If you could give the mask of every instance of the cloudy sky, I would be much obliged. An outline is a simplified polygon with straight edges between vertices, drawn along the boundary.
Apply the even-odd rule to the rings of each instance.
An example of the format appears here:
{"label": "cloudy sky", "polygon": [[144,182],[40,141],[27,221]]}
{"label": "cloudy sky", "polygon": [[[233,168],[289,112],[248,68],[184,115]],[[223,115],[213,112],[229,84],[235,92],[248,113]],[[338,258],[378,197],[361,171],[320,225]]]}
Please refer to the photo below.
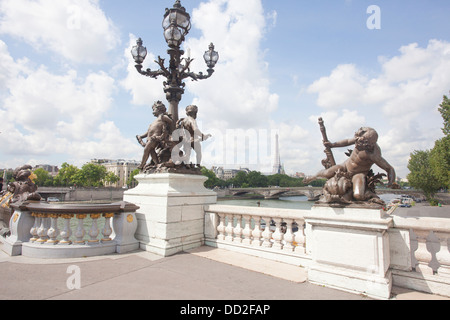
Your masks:
{"label": "cloudy sky", "polygon": [[[384,157],[395,167],[399,177],[406,177],[409,154],[415,150],[430,149],[441,136],[442,119],[437,110],[444,94],[448,95],[450,90],[450,25],[448,0],[370,0],[279,0],[183,0],[182,4],[191,15],[192,29],[183,47],[194,60],[190,71],[207,72],[202,56],[212,41],[221,57],[212,78],[198,82],[186,81],[186,92],[180,105],[180,117],[188,104],[197,104],[200,110],[198,120],[203,132],[213,134],[213,138],[203,144],[203,164],[207,166],[244,167],[268,172],[273,164],[275,133],[279,134],[282,161],[288,173],[303,172],[310,175],[322,168],[323,148],[317,118],[323,117],[331,142],[351,137],[359,127],[368,126],[377,129]],[[163,79],[147,79],[136,72],[129,50],[140,36],[149,52],[144,68],[158,69],[153,61],[159,56],[168,60],[161,24],[165,8],[173,6],[174,0],[0,0],[0,168],[13,168],[26,163],[60,165],[65,162],[81,166],[90,159],[99,158],[140,160],[143,150],[134,137],[143,134],[154,119],[150,106],[157,100],[166,101],[162,88]],[[345,161],[344,149],[333,149],[337,161]]]}

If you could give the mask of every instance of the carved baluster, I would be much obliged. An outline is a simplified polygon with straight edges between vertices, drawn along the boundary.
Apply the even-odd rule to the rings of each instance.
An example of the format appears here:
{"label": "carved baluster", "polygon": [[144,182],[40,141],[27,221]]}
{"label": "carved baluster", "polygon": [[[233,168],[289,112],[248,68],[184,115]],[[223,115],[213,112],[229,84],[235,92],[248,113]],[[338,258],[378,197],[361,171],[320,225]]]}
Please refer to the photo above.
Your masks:
{"label": "carved baluster", "polygon": [[31,228],[30,233],[32,236],[33,237],[29,240],[32,242],[34,242],[38,240],[39,239],[38,232],[41,222],[40,214],[36,213],[32,213],[32,215],[35,219],[34,226]]}
{"label": "carved baluster", "polygon": [[36,242],[40,243],[44,243],[48,241],[48,216],[50,215],[43,213],[40,214],[41,222],[40,226],[38,229],[37,236],[38,234],[39,238]]}
{"label": "carved baluster", "polygon": [[99,243],[99,240],[97,238],[100,232],[98,226],[98,220],[101,216],[101,214],[90,214],[90,216],[92,220],[91,229],[90,227],[89,235],[91,239],[87,241],[91,244],[95,244]]}
{"label": "carved baluster", "polygon": [[233,241],[233,215],[231,214],[227,214],[227,225],[225,229],[226,234],[227,234],[225,238],[226,241],[231,242]]}
{"label": "carved baluster", "polygon": [[236,226],[233,230],[234,234],[233,242],[240,243],[242,243],[242,237],[241,237],[243,229],[242,228],[242,215],[236,215]]}
{"label": "carved baluster", "polygon": [[300,220],[298,221],[296,221],[298,226],[298,231],[294,233],[294,240],[296,245],[295,250],[295,252],[303,254],[306,253],[305,243],[306,241],[304,230],[304,221]]}
{"label": "carved baluster", "polygon": [[416,271],[424,274],[428,274],[433,275],[433,269],[429,265],[432,259],[432,254],[428,251],[427,246],[427,238],[429,234],[429,230],[413,230],[417,237],[418,247],[415,253],[415,257],[418,263],[416,267]]}
{"label": "carved baluster", "polygon": [[263,241],[262,246],[266,248],[270,248],[272,247],[272,243],[271,241],[273,232],[270,229],[271,218],[264,218],[265,223],[265,227],[264,231],[262,235],[263,237]]}
{"label": "carved baluster", "polygon": [[281,231],[281,227],[282,219],[280,218],[273,218],[273,220],[275,223],[275,230],[272,236],[274,240],[273,247],[272,245],[273,248],[281,250],[283,247],[282,241],[284,236],[282,232]]}
{"label": "carved baluster", "polygon": [[77,228],[74,234],[74,235],[76,239],[74,243],[77,244],[85,244],[85,242],[84,237],[86,233],[84,227],[84,219],[88,216],[85,214],[78,214],[76,215],[77,221]]}
{"label": "carved baluster", "polygon": [[294,246],[293,244],[294,240],[294,234],[292,233],[292,229],[293,219],[283,219],[286,224],[286,232],[284,235],[284,239],[285,243],[283,247],[283,250],[289,252],[293,252],[295,247]]}
{"label": "carved baluster", "polygon": [[263,242],[262,237],[261,223],[262,217],[255,217],[254,220],[255,226],[252,232],[253,239],[252,242],[252,246],[259,247],[261,246]]}
{"label": "carved baluster", "polygon": [[440,242],[440,250],[436,254],[437,261],[438,261],[440,265],[437,271],[438,275],[448,277],[450,277],[450,255],[448,242],[450,237],[450,233],[436,232],[434,232],[435,234],[438,238]]}
{"label": "carved baluster", "polygon": [[71,219],[72,219],[74,215],[72,214],[65,214],[61,215],[61,218],[64,219],[64,225],[63,229],[60,234],[63,239],[63,240],[60,241],[60,244],[71,244],[70,238],[72,234],[71,226],[70,225]]}
{"label": "carved baluster", "polygon": [[243,217],[245,220],[245,227],[243,231],[242,232],[244,238],[242,241],[242,243],[246,245],[250,245],[252,241],[251,239],[252,235],[251,224],[251,216],[247,215],[243,216]]}
{"label": "carved baluster", "polygon": [[50,240],[47,241],[48,244],[56,244],[60,241],[56,240],[59,235],[59,231],[57,225],[57,220],[59,216],[56,214],[50,214],[49,217],[51,221],[50,229],[49,229],[47,234],[50,239]]}
{"label": "carved baluster", "polygon": [[112,230],[110,222],[112,217],[114,217],[114,213],[107,213],[102,215],[105,217],[105,222],[104,227],[102,231],[103,239],[102,237],[102,242],[107,242],[112,240],[110,236],[112,234]]}
{"label": "carved baluster", "polygon": [[225,240],[225,216],[226,218],[225,214],[221,213],[218,213],[219,219],[220,217],[220,222],[217,228],[218,233],[219,233],[217,237],[218,240]]}

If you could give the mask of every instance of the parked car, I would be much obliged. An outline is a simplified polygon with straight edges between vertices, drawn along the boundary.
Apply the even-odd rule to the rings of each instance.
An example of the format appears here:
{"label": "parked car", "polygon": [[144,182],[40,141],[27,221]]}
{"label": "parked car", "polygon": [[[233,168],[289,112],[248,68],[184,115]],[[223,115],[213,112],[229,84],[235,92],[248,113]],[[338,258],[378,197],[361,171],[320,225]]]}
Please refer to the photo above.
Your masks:
{"label": "parked car", "polygon": [[47,200],[47,202],[59,202],[60,200],[58,198],[54,197],[48,197]]}

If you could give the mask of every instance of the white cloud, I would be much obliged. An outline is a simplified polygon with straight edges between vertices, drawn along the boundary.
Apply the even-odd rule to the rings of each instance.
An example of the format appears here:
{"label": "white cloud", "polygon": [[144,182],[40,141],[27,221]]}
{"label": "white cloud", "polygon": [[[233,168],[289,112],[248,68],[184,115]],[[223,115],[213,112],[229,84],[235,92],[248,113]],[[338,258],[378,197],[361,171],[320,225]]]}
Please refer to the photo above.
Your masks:
{"label": "white cloud", "polygon": [[271,93],[268,69],[261,46],[261,41],[268,24],[261,2],[257,0],[240,1],[236,0],[213,0],[202,4],[194,10],[192,16],[193,26],[203,31],[200,39],[189,38],[184,46],[191,49],[191,56],[196,59],[192,64],[191,71],[200,72],[206,69],[202,56],[212,41],[220,55],[220,60],[216,67],[214,75],[209,79],[197,82],[187,82],[187,89],[197,97],[194,102],[199,106],[202,119],[209,125],[216,126],[220,123],[232,128],[248,128],[257,127],[267,123],[270,113],[278,108],[278,95]]}
{"label": "white cloud", "polygon": [[329,109],[342,107],[355,106],[361,101],[364,90],[364,84],[368,81],[357,69],[355,65],[351,64],[346,64],[344,65],[339,65],[336,69],[331,72],[330,76],[323,77],[311,84],[308,89],[309,93],[318,93],[317,105],[324,108],[329,108]]}
{"label": "white cloud", "polygon": [[110,19],[108,19],[100,8],[98,0],[1,0],[0,5],[0,34],[7,34],[18,38],[26,42],[38,50],[49,50],[71,61],[87,63],[100,63],[105,61],[108,52],[119,44],[118,31]]}
{"label": "white cloud", "polygon": [[[329,75],[314,82],[308,87],[308,93],[317,94],[317,105],[328,110],[323,114],[324,118],[328,118],[328,127],[338,136],[349,133],[351,126],[355,130],[367,123],[377,122],[380,136],[380,145],[387,160],[391,160],[393,164],[403,177],[407,174],[407,165],[410,153],[416,150],[430,149],[441,134],[440,128],[442,119],[437,111],[437,107],[442,100],[442,96],[447,93],[450,87],[450,45],[447,41],[430,40],[427,46],[422,48],[416,43],[401,47],[398,55],[390,58],[380,57],[379,61],[382,70],[378,76],[371,78],[365,75],[354,65],[339,65]],[[337,118],[338,113],[343,115]],[[312,121],[317,121],[315,116]]]}
{"label": "white cloud", "polygon": [[135,143],[123,137],[119,129],[110,121],[105,120],[111,107],[112,96],[116,88],[115,80],[103,72],[91,72],[85,77],[79,76],[75,70],[69,70],[64,74],[58,75],[51,72],[44,66],[34,67],[24,59],[16,62],[9,54],[6,45],[0,40],[0,54],[3,58],[0,63],[0,69],[9,71],[10,78],[0,80],[5,86],[4,96],[0,105],[1,130],[0,149],[3,155],[12,159],[16,159],[33,156],[50,158],[59,154],[64,154],[71,158],[84,161],[102,156],[109,158],[124,157],[128,154],[136,155],[138,150]]}
{"label": "white cloud", "polygon": [[407,118],[408,122],[418,116],[420,112],[429,111],[434,108],[442,97],[450,89],[450,75],[447,71],[450,67],[450,43],[444,41],[430,40],[426,48],[419,47],[416,43],[401,47],[399,55],[389,59],[383,57],[379,59],[383,72],[377,77],[370,79],[361,73],[355,65],[338,65],[328,77],[323,77],[310,85],[308,89],[309,93],[317,94],[317,105],[324,108],[331,109],[354,107],[362,108],[370,106],[380,107],[385,115],[389,117],[402,116]]}

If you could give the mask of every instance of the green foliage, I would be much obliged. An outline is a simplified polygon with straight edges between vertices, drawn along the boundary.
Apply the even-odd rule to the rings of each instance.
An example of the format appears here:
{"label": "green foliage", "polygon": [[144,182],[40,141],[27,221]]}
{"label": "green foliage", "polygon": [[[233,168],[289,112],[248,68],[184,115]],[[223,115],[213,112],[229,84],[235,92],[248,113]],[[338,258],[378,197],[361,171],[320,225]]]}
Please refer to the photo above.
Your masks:
{"label": "green foliage", "polygon": [[414,151],[411,155],[408,165],[408,169],[410,170],[410,174],[408,175],[408,179],[412,187],[422,190],[425,194],[427,198],[432,198],[439,189],[441,185],[438,180],[435,176],[432,168],[430,162],[431,152],[427,150],[428,151]]}
{"label": "green foliage", "polygon": [[449,190],[450,184],[450,135],[436,141],[434,147],[431,151],[429,160],[431,169],[435,178],[436,178],[442,188],[443,187]]}
{"label": "green foliage", "polygon": [[33,172],[36,176],[37,177],[34,182],[38,187],[41,186],[41,187],[54,185],[53,184],[53,177],[45,170],[41,168],[38,168]]}
{"label": "green foliage", "polygon": [[127,183],[128,187],[133,187],[137,185],[138,183],[138,182],[134,177],[140,173],[140,171],[139,169],[135,169],[130,175],[129,180],[128,178]]}
{"label": "green foliage", "polygon": [[114,184],[120,180],[120,178],[112,172],[108,172],[105,177],[104,180],[105,182],[110,184]]}
{"label": "green foliage", "polygon": [[[264,175],[260,172],[256,171],[252,171],[248,173],[243,171],[238,172],[235,178],[225,181],[217,178],[214,172],[205,168],[202,168],[202,174],[208,178],[204,186],[211,189],[215,187],[228,187],[232,186],[236,188],[264,188],[273,186],[286,187],[300,187],[304,186],[302,178],[296,178],[283,174],[267,175],[269,176]],[[325,181],[319,180],[310,184],[314,186],[323,186]]]}
{"label": "green foliage", "polygon": [[422,190],[428,198],[432,198],[435,193],[441,188],[449,189],[450,185],[450,112],[450,101],[447,96],[443,96],[443,101],[440,105],[439,110],[442,116],[444,124],[442,130],[445,136],[441,139],[437,140],[433,149],[425,151],[414,151],[411,155],[408,166],[410,173],[408,179],[412,187]]}
{"label": "green foliage", "polygon": [[82,169],[78,171],[73,177],[74,183],[79,186],[90,187],[99,187],[103,186],[103,181],[106,179],[107,171],[105,167],[101,165],[90,163],[87,164],[83,165]]}
{"label": "green foliage", "polygon": [[220,179],[218,179],[213,171],[209,170],[204,167],[202,167],[201,171],[203,175],[207,177],[208,179],[204,184],[206,188],[212,189],[220,185]]}
{"label": "green foliage", "polygon": [[254,171],[252,171],[248,173],[246,177],[246,182],[249,186],[254,187],[268,187],[268,180],[267,176],[262,175],[260,172]]}
{"label": "green foliage", "polygon": [[75,182],[74,179],[79,170],[76,166],[72,165],[67,164],[69,163],[64,162],[61,167],[58,173],[58,174],[54,179],[54,185],[57,186],[73,186]]}
{"label": "green foliage", "polygon": [[429,204],[432,206],[437,206],[439,205],[439,201],[436,199],[432,198],[428,200]]}
{"label": "green foliage", "polygon": [[444,128],[442,128],[442,130],[444,133],[446,137],[448,137],[450,133],[450,99],[448,99],[448,97],[444,95],[443,100],[443,101],[440,105],[439,109],[438,109],[442,116],[444,121]]}

